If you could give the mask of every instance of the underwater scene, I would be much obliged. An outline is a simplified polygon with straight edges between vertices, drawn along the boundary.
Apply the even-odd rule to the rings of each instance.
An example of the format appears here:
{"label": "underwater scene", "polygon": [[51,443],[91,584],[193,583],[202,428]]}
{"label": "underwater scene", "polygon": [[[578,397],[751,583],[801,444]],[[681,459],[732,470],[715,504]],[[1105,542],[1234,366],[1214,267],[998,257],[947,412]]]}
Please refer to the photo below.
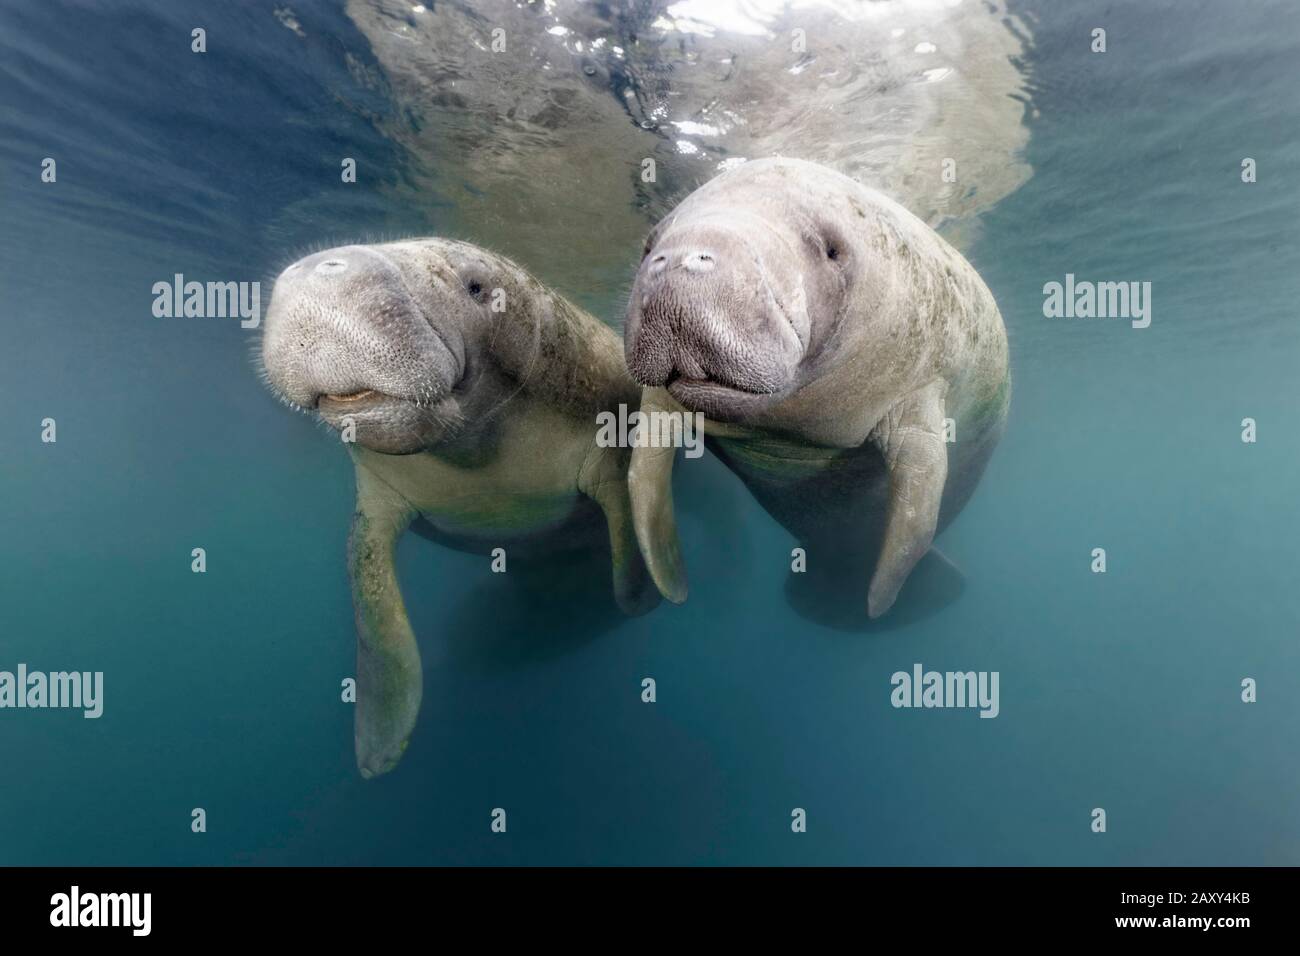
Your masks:
{"label": "underwater scene", "polygon": [[0,865],[572,865],[1300,865],[1300,511],[1292,495],[1300,468],[1300,215],[1300,8],[1287,0],[610,0],[239,0],[0,0],[0,597]]}

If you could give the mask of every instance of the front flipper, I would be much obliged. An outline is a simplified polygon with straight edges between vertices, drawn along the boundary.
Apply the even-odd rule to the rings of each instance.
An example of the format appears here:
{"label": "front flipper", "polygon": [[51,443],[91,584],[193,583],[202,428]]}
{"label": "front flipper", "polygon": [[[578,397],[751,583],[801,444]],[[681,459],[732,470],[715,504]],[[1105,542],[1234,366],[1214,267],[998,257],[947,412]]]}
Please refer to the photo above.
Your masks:
{"label": "front flipper", "polygon": [[945,382],[935,381],[905,397],[888,411],[868,438],[881,450],[889,475],[889,498],[882,546],[868,594],[868,613],[871,618],[878,618],[890,609],[913,567],[926,553],[934,536],[947,475],[947,452],[943,437]]}
{"label": "front flipper", "polygon": [[624,613],[634,616],[646,613],[658,605],[660,597],[640,552],[633,527],[632,506],[628,485],[628,463],[630,457],[626,449],[596,447],[579,477],[579,490],[593,499],[602,509],[608,526],[615,598]]}
{"label": "front flipper", "polygon": [[[635,538],[650,574],[659,591],[673,603],[682,604],[687,596],[687,582],[675,521],[671,483],[675,452],[674,447],[639,447],[633,449],[627,479]],[[644,388],[642,396],[641,412],[645,415],[657,412],[681,410],[664,389]]]}
{"label": "front flipper", "polygon": [[349,543],[349,567],[357,631],[357,696],[355,720],[355,745],[357,765],[362,776],[368,778],[387,772],[397,766],[416,721],[422,694],[422,673],[419,653],[401,595],[395,567],[395,542],[412,520],[415,510],[390,487],[359,464],[357,468],[357,503]]}

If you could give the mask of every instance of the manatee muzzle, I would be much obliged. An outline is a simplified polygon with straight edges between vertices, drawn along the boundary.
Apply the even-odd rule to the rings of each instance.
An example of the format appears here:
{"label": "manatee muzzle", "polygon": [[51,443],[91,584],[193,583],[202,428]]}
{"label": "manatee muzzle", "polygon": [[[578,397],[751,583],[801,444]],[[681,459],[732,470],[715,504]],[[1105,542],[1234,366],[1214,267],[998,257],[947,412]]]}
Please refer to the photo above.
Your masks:
{"label": "manatee muzzle", "polygon": [[778,249],[769,250],[728,230],[697,228],[666,236],[642,262],[629,303],[625,331],[625,356],[630,373],[641,385],[666,386],[681,404],[714,417],[732,420],[745,417],[790,393],[806,344],[809,324],[801,277],[784,265],[774,272],[766,262]]}
{"label": "manatee muzzle", "polygon": [[401,453],[418,449],[458,417],[451,394],[465,367],[456,340],[439,331],[408,286],[400,269],[386,257],[366,247],[343,247],[308,257],[289,267],[277,280],[266,318],[262,346],[263,366],[270,385],[291,404],[316,411],[328,425],[341,430],[353,425],[357,441],[378,451]]}

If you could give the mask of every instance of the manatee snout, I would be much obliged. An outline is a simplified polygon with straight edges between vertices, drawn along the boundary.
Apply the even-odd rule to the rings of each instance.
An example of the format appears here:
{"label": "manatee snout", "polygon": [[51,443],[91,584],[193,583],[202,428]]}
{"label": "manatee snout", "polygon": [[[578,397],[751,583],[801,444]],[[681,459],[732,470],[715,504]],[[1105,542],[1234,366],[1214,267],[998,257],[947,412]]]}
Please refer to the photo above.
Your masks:
{"label": "manatee snout", "polygon": [[316,411],[324,422],[337,429],[353,428],[357,442],[373,450],[401,454],[417,451],[436,440],[455,416],[454,400],[448,396],[464,372],[463,344],[451,323],[438,324],[436,289],[421,288],[411,281],[401,265],[371,247],[349,246],[323,251],[295,262],[277,277],[266,318],[262,346],[262,362],[269,384],[291,404]]}
{"label": "manatee snout", "polygon": [[630,373],[643,386],[665,386],[684,406],[721,420],[732,420],[753,414],[791,391],[808,341],[809,320],[800,275],[791,267],[779,237],[756,230],[746,231],[744,222],[703,221],[670,224],[650,245],[638,271],[629,302],[625,326],[625,356]]}

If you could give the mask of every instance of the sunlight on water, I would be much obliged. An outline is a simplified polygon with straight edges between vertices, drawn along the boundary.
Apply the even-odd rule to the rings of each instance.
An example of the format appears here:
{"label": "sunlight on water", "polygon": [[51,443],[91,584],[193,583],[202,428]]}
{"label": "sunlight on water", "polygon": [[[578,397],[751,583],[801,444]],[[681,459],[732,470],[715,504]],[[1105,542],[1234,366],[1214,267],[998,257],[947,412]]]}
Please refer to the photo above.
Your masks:
{"label": "sunlight on water", "polygon": [[[1027,137],[1020,100],[1023,78],[1011,61],[1023,52],[1013,18],[997,6],[938,2],[836,3],[690,3],[606,8],[568,1],[535,6],[507,2],[446,3],[414,17],[399,2],[352,0],[347,10],[373,45],[402,109],[386,131],[418,157],[407,202],[432,192],[450,206],[452,231],[509,255],[524,257],[539,276],[588,303],[601,303],[601,288],[625,281],[628,263],[648,228],[691,189],[744,158],[778,155],[815,160],[884,190],[961,242],[973,218],[1022,184],[1031,172],[1021,156]],[[491,55],[486,23],[499,25],[505,55]],[[945,158],[962,170],[961,186],[937,174]],[[655,161],[653,184],[643,179],[646,159]],[[567,237],[562,245],[547,241],[558,229]]]}

